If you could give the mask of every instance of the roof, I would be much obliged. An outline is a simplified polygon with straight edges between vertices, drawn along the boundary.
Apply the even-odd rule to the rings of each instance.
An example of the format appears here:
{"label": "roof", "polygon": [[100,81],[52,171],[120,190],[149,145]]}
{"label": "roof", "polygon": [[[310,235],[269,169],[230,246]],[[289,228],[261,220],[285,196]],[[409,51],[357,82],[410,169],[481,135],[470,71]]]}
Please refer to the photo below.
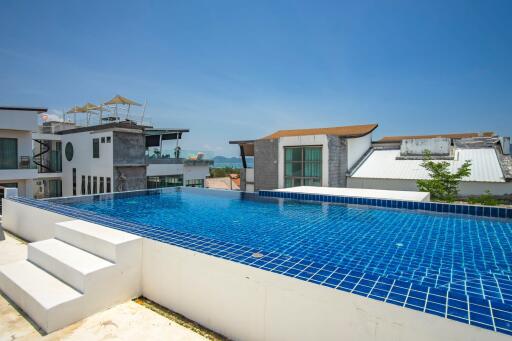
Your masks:
{"label": "roof", "polygon": [[483,137],[491,137],[495,135],[494,132],[488,132],[476,133],[459,133],[441,134],[423,135],[401,136],[386,136],[382,138],[376,142],[400,142],[405,139],[422,139],[441,138],[445,138],[460,139],[464,138]]}
{"label": "roof", "polygon": [[33,111],[41,113],[43,112],[47,112],[48,109],[47,108],[37,107],[28,107],[10,106],[0,106],[0,110],[20,111]]}
{"label": "roof", "polygon": [[[400,154],[400,150],[396,149],[385,149],[383,150],[375,149],[362,163],[350,177],[357,178],[394,179],[406,179],[413,180],[429,178],[426,170],[421,166],[422,160],[396,159]],[[466,160],[470,160],[472,163],[470,176],[463,179],[463,181],[480,182],[505,182],[504,176],[499,163],[495,150],[491,148],[463,149],[455,148],[455,160],[446,160],[451,164],[450,168],[452,172],[456,171]]]}
{"label": "roof", "polygon": [[115,122],[103,124],[96,125],[92,126],[80,127],[58,131],[57,134],[65,135],[67,134],[84,132],[91,131],[114,129],[122,128],[123,129],[131,129],[140,130],[142,133],[146,127],[135,123],[132,121],[122,121],[120,122]]}
{"label": "roof", "polygon": [[378,124],[369,124],[367,125],[341,126],[337,127],[319,128],[302,129],[286,130],[280,130],[274,133],[263,138],[264,139],[274,139],[283,137],[294,136],[317,135],[331,135],[350,138],[362,137],[370,133],[375,130],[378,126]]}
{"label": "roof", "polygon": [[150,135],[159,135],[173,133],[181,133],[188,132],[191,130],[184,128],[145,128],[145,135],[149,136]]}

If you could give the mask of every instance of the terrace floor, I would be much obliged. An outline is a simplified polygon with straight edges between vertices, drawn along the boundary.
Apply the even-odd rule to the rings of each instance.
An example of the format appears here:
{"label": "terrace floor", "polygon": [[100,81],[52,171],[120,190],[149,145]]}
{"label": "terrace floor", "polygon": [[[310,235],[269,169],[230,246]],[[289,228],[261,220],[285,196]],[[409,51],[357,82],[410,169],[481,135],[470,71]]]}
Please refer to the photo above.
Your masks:
{"label": "terrace floor", "polygon": [[[45,335],[41,334],[41,330],[34,324],[21,311],[14,307],[6,297],[0,293],[0,340],[107,340],[178,340],[182,341],[189,340],[205,340],[208,339],[190,329],[188,329],[174,321],[151,310],[142,305],[132,301],[121,304],[105,311],[100,312],[58,331]],[[1,230],[0,226],[0,264],[5,264],[26,258],[27,248],[26,243]]]}

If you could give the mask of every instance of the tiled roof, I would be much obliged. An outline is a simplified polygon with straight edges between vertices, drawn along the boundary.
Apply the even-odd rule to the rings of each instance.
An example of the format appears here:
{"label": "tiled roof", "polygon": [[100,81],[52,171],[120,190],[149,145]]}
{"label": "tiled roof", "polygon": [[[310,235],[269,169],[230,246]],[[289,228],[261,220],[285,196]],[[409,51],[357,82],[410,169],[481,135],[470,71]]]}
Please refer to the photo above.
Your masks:
{"label": "tiled roof", "polygon": [[491,137],[495,135],[494,132],[484,132],[480,133],[461,133],[443,134],[423,135],[401,136],[385,136],[377,142],[400,142],[405,139],[423,139],[440,138],[438,137],[445,138],[460,139],[464,138],[483,137]]}
{"label": "tiled roof", "polygon": [[264,139],[274,139],[282,137],[296,136],[315,135],[331,135],[343,137],[348,137],[352,138],[364,136],[370,133],[379,126],[376,124],[370,124],[366,125],[342,126],[338,127],[318,128],[303,129],[285,130],[280,130],[274,133],[263,138]]}

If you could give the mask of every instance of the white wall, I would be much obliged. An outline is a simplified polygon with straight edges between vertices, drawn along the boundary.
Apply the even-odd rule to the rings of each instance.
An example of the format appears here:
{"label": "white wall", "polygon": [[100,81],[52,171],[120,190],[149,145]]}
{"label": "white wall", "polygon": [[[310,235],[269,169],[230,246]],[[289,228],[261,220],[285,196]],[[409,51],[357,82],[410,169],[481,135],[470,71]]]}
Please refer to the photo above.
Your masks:
{"label": "white wall", "polygon": [[322,146],[322,186],[328,186],[328,177],[329,179],[328,168],[329,157],[328,148],[328,141],[326,135],[306,135],[308,136],[303,136],[283,137],[279,138],[278,151],[278,188],[284,188],[284,165],[285,161],[284,152],[284,147],[293,146]]}
{"label": "white wall", "polygon": [[[355,178],[349,177],[347,180],[347,186],[353,188],[383,189],[390,190],[417,191],[418,189],[416,184],[416,180],[381,179],[361,178]],[[459,195],[465,196],[470,195],[477,195],[484,194],[488,189],[492,194],[497,195],[512,194],[512,182],[495,183],[489,182],[461,182],[459,189]]]}
{"label": "white wall", "polygon": [[372,134],[370,134],[357,138],[353,138],[347,139],[347,166],[350,170],[356,162],[366,153],[371,146]]}
{"label": "white wall", "polygon": [[143,296],[158,303],[232,339],[239,340],[402,340],[506,340],[505,335],[420,312],[333,289],[188,250],[168,244],[144,239],[143,244]]}
{"label": "white wall", "polygon": [[33,131],[37,131],[37,120],[40,112],[34,111],[12,110],[0,110],[0,127],[3,129],[7,129],[20,130],[32,132]]}
{"label": "white wall", "polygon": [[149,176],[157,176],[174,175],[183,174],[184,169],[184,165],[182,164],[149,164],[147,167],[146,171],[146,175]]}
{"label": "white wall", "polygon": [[184,181],[194,179],[202,179],[204,180],[208,175],[209,177],[209,166],[207,165],[197,165],[193,166],[185,165],[184,168]]}
{"label": "white wall", "polygon": [[[81,195],[81,181],[82,175],[85,175],[87,183],[87,177],[91,175],[91,183],[93,175],[98,177],[97,184],[99,190],[99,177],[110,177],[113,185],[113,142],[112,131],[99,131],[97,132],[85,132],[68,134],[62,135],[62,192],[63,196],[72,196],[72,169],[76,167],[76,183],[77,195]],[[73,158],[71,162],[67,160],[65,153],[65,149],[67,142],[71,142],[73,146],[74,152]],[[100,149],[99,158],[93,158],[93,138],[100,138]],[[101,137],[107,137],[111,137],[111,143],[101,143]],[[105,181],[105,191],[106,189],[106,179]]]}

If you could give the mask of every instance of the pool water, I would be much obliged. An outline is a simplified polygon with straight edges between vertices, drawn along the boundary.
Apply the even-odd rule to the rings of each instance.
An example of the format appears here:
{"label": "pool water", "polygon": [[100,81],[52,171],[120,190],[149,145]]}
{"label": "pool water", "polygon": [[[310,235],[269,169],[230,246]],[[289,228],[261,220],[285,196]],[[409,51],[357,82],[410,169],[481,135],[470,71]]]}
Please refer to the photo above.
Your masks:
{"label": "pool water", "polygon": [[217,241],[225,246],[242,245],[264,256],[244,263],[276,272],[407,307],[506,333],[512,333],[512,221],[477,217],[369,207],[262,197],[255,194],[207,190],[194,188],[171,188],[162,190],[135,192],[131,194],[85,197],[52,201],[71,207],[150,228],[139,233],[150,238],[155,235],[146,231],[158,232],[158,237],[176,231]]}

